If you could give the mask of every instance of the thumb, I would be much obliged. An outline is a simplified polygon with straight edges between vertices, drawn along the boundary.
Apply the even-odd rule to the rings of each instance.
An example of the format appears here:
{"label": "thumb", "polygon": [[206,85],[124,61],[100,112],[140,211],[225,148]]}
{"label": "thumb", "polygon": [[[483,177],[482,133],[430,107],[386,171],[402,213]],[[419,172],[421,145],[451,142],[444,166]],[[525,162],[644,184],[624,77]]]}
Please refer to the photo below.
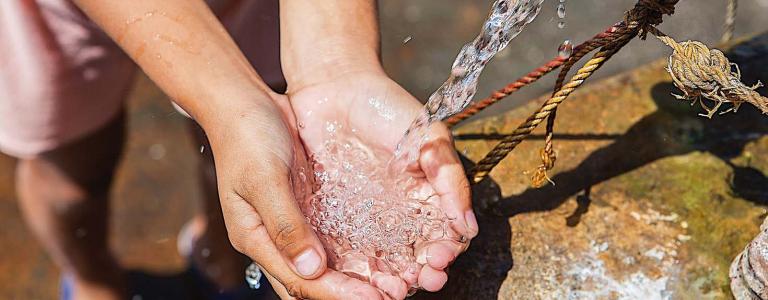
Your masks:
{"label": "thumb", "polygon": [[305,279],[315,279],[325,272],[327,260],[323,246],[301,212],[298,202],[294,195],[289,172],[285,172],[281,175],[273,176],[263,176],[251,177],[248,195],[240,195],[254,207],[260,216],[263,224],[276,247],[288,264],[297,275]]}

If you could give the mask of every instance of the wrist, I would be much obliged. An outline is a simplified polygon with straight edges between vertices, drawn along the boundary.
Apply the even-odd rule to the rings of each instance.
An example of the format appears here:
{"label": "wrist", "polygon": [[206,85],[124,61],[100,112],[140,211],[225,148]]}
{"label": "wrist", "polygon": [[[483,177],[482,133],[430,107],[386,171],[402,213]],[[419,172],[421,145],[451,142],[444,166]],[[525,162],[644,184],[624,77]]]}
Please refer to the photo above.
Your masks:
{"label": "wrist", "polygon": [[362,73],[385,74],[381,63],[377,49],[367,48],[344,41],[325,40],[323,45],[311,55],[289,54],[291,59],[284,60],[285,79],[289,82],[288,93],[302,89],[310,86],[332,81],[354,74]]}
{"label": "wrist", "polygon": [[201,101],[183,101],[188,105],[180,105],[203,129],[206,133],[215,132],[225,132],[232,129],[233,125],[237,124],[237,120],[248,117],[258,112],[273,110],[275,106],[274,93],[265,91],[255,86],[247,88],[242,87],[236,88],[214,88],[197,99],[206,99]]}

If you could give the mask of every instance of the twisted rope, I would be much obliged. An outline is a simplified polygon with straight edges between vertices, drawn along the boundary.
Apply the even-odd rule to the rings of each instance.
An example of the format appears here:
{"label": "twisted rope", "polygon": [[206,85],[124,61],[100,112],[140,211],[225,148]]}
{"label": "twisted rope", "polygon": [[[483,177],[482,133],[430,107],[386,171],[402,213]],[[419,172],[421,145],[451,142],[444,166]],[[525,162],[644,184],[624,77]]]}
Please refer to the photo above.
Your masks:
{"label": "twisted rope", "polygon": [[[557,114],[557,108],[554,108],[547,119],[545,138],[545,146],[540,152],[540,156],[542,163],[533,172],[531,178],[531,186],[538,189],[548,183],[554,183],[546,173],[554,168],[555,162],[557,158],[554,148],[553,142],[554,132],[554,125]],[[562,88],[568,73],[574,65],[589,53],[598,48],[603,47],[615,41],[622,36],[627,33],[627,26],[623,23],[619,23],[606,30],[606,32],[614,33],[611,35],[607,35],[603,38],[593,38],[590,43],[585,43],[583,48],[579,51],[573,54],[560,70],[554,89],[553,95]]]}
{"label": "twisted rope", "polygon": [[615,42],[615,46],[605,47],[598,52],[580,69],[576,73],[569,82],[552,97],[544,103],[542,107],[532,115],[512,133],[504,137],[501,142],[482,159],[470,172],[470,177],[475,184],[482,181],[498,163],[502,160],[523,140],[528,137],[533,130],[550,115],[550,113],[587,79],[611,57],[635,36],[633,33],[629,33]]}
{"label": "twisted rope", "polygon": [[721,39],[721,43],[725,43],[731,40],[733,37],[735,29],[736,13],[738,5],[738,0],[728,0],[728,1],[724,26],[724,32]]}
{"label": "twisted rope", "polygon": [[648,31],[662,23],[664,15],[672,15],[675,11],[675,7],[679,0],[639,0],[635,7],[625,14],[625,21],[627,25],[633,28],[636,27],[640,29],[639,35],[642,40],[646,39]]}
{"label": "twisted rope", "polygon": [[488,97],[469,106],[459,113],[450,117],[443,122],[450,128],[478,113],[488,107],[506,98],[520,89],[537,81],[542,77],[558,68],[566,62],[572,60],[573,57],[578,56],[582,57],[597,48],[601,47],[607,41],[615,40],[620,34],[616,26],[613,26],[602,32],[596,35],[591,39],[575,47],[572,54],[568,57],[558,56],[524,76],[509,84],[501,89],[495,91]]}
{"label": "twisted rope", "polygon": [[[563,101],[610,58],[633,38],[638,35],[642,39],[646,38],[648,32],[652,30],[663,21],[663,15],[670,15],[674,13],[675,6],[679,0],[639,0],[635,7],[625,14],[624,22],[616,25],[625,25],[628,30],[622,34],[618,39],[602,47],[571,79],[568,83],[563,86],[532,115],[512,133],[504,137],[501,142],[482,159],[469,173],[474,184],[483,180],[499,162],[505,158],[523,140],[528,137],[531,133],[545,118],[549,119],[558,106]],[[542,165],[532,179],[534,184],[543,184],[547,178],[546,171],[554,166],[555,157],[552,145],[551,133],[555,117],[552,117],[548,131],[548,144],[541,153]]]}
{"label": "twisted rope", "polygon": [[[761,110],[764,114],[768,114],[768,99],[758,94],[755,90],[763,85],[759,82],[751,87],[741,82],[741,75],[737,65],[730,62],[720,50],[712,49],[697,41],[690,41],[679,43],[655,29],[653,33],[664,43],[673,49],[673,53],[670,57],[667,69],[672,78],[675,85],[682,91],[684,95],[672,95],[678,99],[690,101],[694,104],[698,102],[707,113],[699,115],[712,118],[724,103],[730,103],[734,106],[720,113],[736,112],[743,103],[749,103]],[[704,99],[708,99],[715,104],[711,106],[705,104]]]}

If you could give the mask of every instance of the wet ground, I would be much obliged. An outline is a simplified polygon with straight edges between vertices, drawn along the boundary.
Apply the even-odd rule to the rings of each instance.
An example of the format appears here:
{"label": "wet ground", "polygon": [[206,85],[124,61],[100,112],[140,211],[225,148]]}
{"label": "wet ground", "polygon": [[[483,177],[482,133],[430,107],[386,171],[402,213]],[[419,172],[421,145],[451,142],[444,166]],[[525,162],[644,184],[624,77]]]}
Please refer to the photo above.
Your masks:
{"label": "wet ground", "polygon": [[[540,138],[523,144],[477,191],[476,202],[486,208],[480,219],[483,234],[455,269],[447,292],[454,298],[515,298],[536,294],[543,298],[565,296],[620,295],[609,287],[619,287],[639,293],[670,290],[681,298],[716,297],[726,294],[724,274],[729,260],[756,233],[766,202],[768,140],[764,137],[766,125],[752,109],[709,122],[696,117],[695,109],[675,104],[668,94],[672,89],[657,62],[635,72],[590,85],[564,105],[558,125],[558,164],[552,175],[557,185],[540,190],[529,190],[525,171],[535,168]],[[113,192],[113,246],[122,263],[131,268],[167,274],[183,270],[185,262],[176,252],[176,232],[197,208],[201,196],[194,179],[200,146],[191,143],[184,118],[174,112],[161,92],[144,77],[139,77],[129,104],[129,139]],[[381,0],[384,61],[390,74],[420,98],[425,98],[445,77],[460,45],[475,35],[491,1],[427,0]],[[557,45],[565,39],[581,41],[620,19],[623,11],[635,1],[569,1],[565,29],[556,28],[555,1],[549,1],[538,20],[512,43],[509,50],[492,63],[481,80],[480,95],[509,82],[556,54]],[[20,220],[13,190],[13,159],[0,155],[0,245],[4,245],[0,266],[0,299],[55,299],[58,274]],[[695,38],[711,44],[719,38],[725,1],[681,1],[677,13],[661,29],[679,39]],[[458,147],[469,159],[476,160],[495,143],[493,136],[509,131],[537,105],[533,103],[499,117],[468,125],[460,130]],[[634,41],[616,57],[596,77],[605,77],[651,62],[667,52],[657,40]],[[767,0],[742,1],[736,35],[768,29]],[[488,112],[497,115],[549,91],[551,80],[546,80]],[[768,81],[764,70],[765,60],[745,69],[747,82]]]}

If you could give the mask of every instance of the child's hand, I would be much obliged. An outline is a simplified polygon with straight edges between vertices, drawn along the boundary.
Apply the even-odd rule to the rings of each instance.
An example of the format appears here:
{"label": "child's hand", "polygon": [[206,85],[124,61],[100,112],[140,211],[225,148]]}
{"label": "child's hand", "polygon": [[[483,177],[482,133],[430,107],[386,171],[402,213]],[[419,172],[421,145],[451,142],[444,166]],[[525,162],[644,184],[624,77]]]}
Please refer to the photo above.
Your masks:
{"label": "child's hand", "polygon": [[326,268],[326,257],[324,249],[313,231],[306,222],[296,200],[303,187],[293,185],[296,170],[306,166],[306,156],[296,131],[295,119],[285,97],[273,94],[273,101],[263,101],[248,108],[239,108],[221,116],[220,125],[206,129],[214,153],[221,204],[230,240],[237,250],[249,256],[263,268],[266,273],[280,282],[273,282],[277,291],[286,291],[292,296],[300,298],[323,299],[383,299],[382,293],[371,285]]}
{"label": "child's hand", "polygon": [[[310,155],[320,150],[326,137],[325,127],[327,122],[338,122],[343,128],[355,128],[354,135],[366,145],[391,154],[421,107],[419,102],[382,72],[358,72],[335,78],[326,82],[317,82],[307,87],[289,91],[289,98],[298,122],[302,124],[299,133],[304,144]],[[443,124],[434,124],[431,129],[429,139],[422,148],[418,162],[409,168],[415,178],[421,178],[426,189],[433,191],[439,198],[440,207],[452,221],[451,227],[458,233],[470,239],[477,235],[478,226],[471,209],[469,185],[460,162],[454,150],[451,135]],[[426,258],[427,263],[415,279],[422,288],[431,291],[440,290],[448,278],[444,270],[468,245],[449,241],[441,241],[415,245],[415,254]],[[383,278],[379,275],[380,280],[373,280],[373,284],[395,299],[406,297],[409,278]],[[369,104],[371,98],[377,99],[381,106]]]}

